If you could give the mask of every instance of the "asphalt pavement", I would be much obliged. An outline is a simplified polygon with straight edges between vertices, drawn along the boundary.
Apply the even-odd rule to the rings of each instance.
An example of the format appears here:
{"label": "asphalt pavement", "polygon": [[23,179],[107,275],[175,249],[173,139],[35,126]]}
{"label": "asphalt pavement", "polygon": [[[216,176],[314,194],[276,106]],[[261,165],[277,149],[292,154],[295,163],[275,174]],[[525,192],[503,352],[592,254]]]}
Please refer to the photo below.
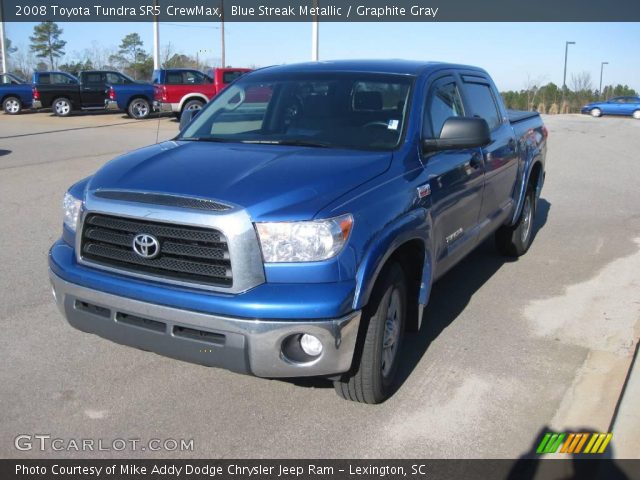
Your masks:
{"label": "asphalt pavement", "polygon": [[[517,458],[532,451],[544,431],[579,428],[583,431],[609,431],[640,331],[640,160],[640,120],[572,115],[544,117],[550,133],[546,180],[536,218],[536,236],[530,251],[517,261],[507,261],[496,253],[491,242],[485,243],[435,285],[422,332],[409,337],[404,347],[401,388],[388,402],[374,407],[339,400],[328,382],[265,380],[185,363],[119,345],[75,330],[67,325],[54,305],[47,274],[47,249],[61,233],[61,199],[66,188],[117,155],[175,135],[178,127],[175,119],[133,121],[120,114],[98,114],[56,118],[45,112],[16,116],[0,115],[0,336],[0,458],[248,457],[305,458]],[[16,436],[40,434],[61,439],[62,451],[40,450],[37,440],[29,450],[16,449]],[[194,441],[187,451],[149,450],[149,439]],[[77,451],[68,444],[85,439],[101,440],[108,450]],[[140,440],[137,451],[113,449],[116,440]],[[631,449],[627,455],[640,458],[640,451]],[[610,448],[615,452],[617,439],[615,435]]]}

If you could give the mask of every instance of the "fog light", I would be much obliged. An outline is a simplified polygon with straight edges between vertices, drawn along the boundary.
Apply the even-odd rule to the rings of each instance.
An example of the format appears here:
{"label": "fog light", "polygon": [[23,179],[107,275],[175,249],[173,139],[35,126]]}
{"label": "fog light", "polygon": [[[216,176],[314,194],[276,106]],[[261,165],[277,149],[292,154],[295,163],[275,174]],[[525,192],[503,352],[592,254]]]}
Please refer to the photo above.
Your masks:
{"label": "fog light", "polygon": [[322,345],[319,339],[313,335],[303,334],[300,339],[300,345],[302,349],[306,354],[314,357],[320,355],[322,352]]}

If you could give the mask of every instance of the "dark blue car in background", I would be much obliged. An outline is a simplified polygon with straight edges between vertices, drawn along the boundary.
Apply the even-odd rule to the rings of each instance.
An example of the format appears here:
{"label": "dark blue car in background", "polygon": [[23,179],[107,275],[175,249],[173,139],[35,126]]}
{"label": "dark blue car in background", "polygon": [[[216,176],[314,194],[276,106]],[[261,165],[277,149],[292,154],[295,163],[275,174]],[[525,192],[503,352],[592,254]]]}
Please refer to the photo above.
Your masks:
{"label": "dark blue car in background", "polygon": [[631,116],[636,119],[640,119],[640,97],[630,96],[618,96],[610,99],[604,102],[594,102],[586,105],[581,109],[581,113],[585,114],[589,114],[595,117],[599,117],[603,115],[616,115]]}
{"label": "dark blue car in background", "polygon": [[33,89],[31,85],[16,75],[9,73],[4,73],[0,75],[0,103],[5,113],[11,115],[19,114],[24,109],[28,109],[32,108],[33,102]]}

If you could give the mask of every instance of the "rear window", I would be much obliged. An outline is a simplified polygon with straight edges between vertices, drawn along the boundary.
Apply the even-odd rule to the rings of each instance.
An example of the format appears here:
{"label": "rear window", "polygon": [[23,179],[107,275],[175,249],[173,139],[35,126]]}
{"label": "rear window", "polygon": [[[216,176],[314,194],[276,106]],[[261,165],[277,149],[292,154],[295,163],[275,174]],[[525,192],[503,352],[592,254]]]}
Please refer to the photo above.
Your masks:
{"label": "rear window", "polygon": [[223,84],[227,84],[231,83],[239,78],[247,72],[241,71],[226,71],[228,72],[223,72]]}
{"label": "rear window", "polygon": [[194,85],[199,84],[210,83],[208,77],[202,73],[198,71],[168,71],[166,75],[166,84],[171,85]]}

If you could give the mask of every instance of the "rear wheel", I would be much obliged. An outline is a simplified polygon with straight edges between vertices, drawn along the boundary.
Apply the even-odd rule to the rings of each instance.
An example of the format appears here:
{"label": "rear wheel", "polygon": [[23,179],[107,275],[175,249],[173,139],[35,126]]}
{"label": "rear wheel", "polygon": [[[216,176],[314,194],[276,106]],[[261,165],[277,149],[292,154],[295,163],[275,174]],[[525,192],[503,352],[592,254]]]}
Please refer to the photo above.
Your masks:
{"label": "rear wheel", "polygon": [[63,98],[58,98],[53,101],[52,105],[52,109],[55,115],[62,117],[66,117],[70,115],[72,111],[72,105],[69,99],[61,97]]}
{"label": "rear wheel", "polygon": [[149,103],[146,99],[142,98],[136,98],[130,102],[127,111],[128,115],[132,118],[137,119],[144,119],[148,118],[151,112],[151,107]]}
{"label": "rear wheel", "polygon": [[640,110],[635,110],[637,111],[634,111],[632,115],[634,119],[636,119],[640,120]]}
{"label": "rear wheel", "polygon": [[399,264],[393,263],[387,267],[375,287],[369,304],[364,310],[362,320],[364,328],[358,350],[359,358],[354,358],[353,370],[345,374],[338,380],[334,381],[334,387],[338,395],[345,399],[364,403],[375,404],[383,402],[392,394],[395,383],[398,366],[398,359],[403,337],[406,317],[406,294],[405,275]]}
{"label": "rear wheel", "polygon": [[10,115],[15,115],[21,112],[22,108],[22,103],[19,98],[12,96],[5,98],[2,104],[4,112]]}
{"label": "rear wheel", "polygon": [[536,201],[535,188],[530,185],[527,190],[520,216],[517,223],[512,226],[502,226],[495,234],[496,245],[501,254],[507,256],[517,257],[526,253],[531,244],[533,236],[533,231],[536,207]]}
{"label": "rear wheel", "polygon": [[601,110],[598,108],[593,108],[590,112],[591,116],[596,117],[600,117],[602,114]]}

